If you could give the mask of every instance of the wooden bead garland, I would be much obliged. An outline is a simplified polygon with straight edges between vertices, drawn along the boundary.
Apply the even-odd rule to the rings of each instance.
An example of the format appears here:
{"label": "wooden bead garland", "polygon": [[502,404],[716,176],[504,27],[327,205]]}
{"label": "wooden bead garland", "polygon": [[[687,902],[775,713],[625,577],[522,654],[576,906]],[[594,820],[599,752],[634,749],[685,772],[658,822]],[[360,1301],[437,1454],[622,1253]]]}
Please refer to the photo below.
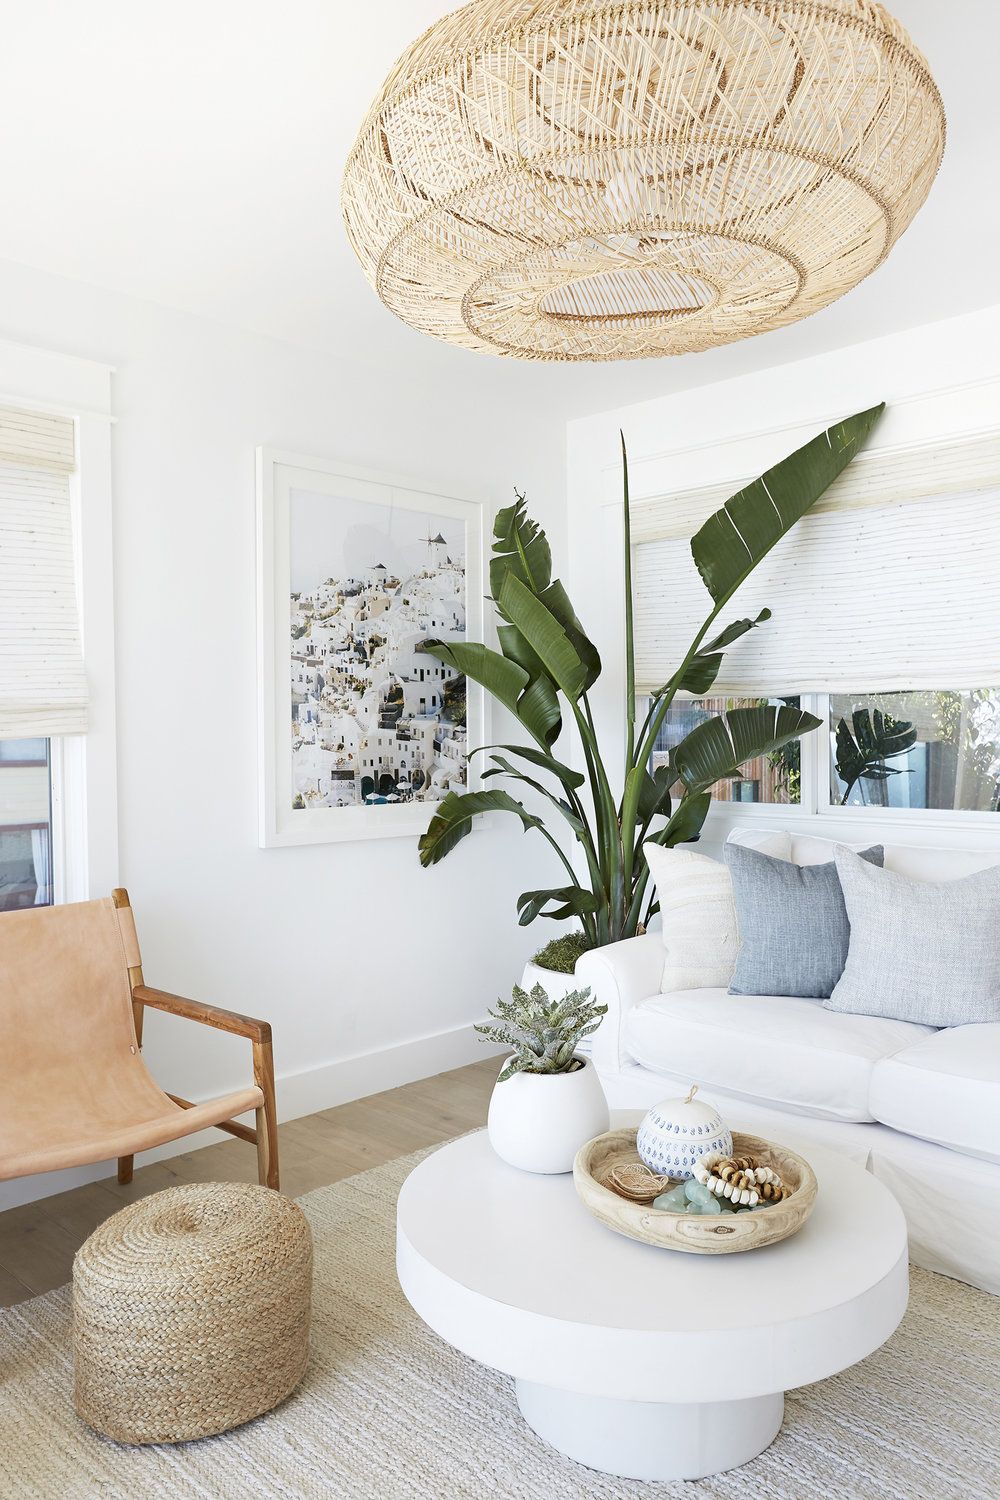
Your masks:
{"label": "wooden bead garland", "polygon": [[717,1196],[745,1206],[754,1207],[761,1203],[777,1203],[788,1195],[779,1175],[772,1168],[759,1164],[753,1157],[732,1157],[710,1154],[700,1158],[694,1169],[695,1178]]}

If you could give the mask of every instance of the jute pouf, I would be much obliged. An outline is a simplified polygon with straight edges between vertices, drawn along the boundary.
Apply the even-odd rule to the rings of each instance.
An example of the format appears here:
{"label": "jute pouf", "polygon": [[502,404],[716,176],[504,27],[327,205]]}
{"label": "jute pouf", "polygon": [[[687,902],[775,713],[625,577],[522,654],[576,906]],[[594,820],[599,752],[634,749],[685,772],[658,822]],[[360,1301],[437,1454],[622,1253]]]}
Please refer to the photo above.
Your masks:
{"label": "jute pouf", "polygon": [[135,1444],[189,1440],[219,1433],[270,1410],[293,1390],[307,1367],[313,1245],[307,1221],[296,1203],[268,1188],[238,1183],[208,1183],[172,1188],[130,1205],[104,1222],[81,1247],[74,1260],[73,1295],[76,1411],[92,1428],[118,1441]]}

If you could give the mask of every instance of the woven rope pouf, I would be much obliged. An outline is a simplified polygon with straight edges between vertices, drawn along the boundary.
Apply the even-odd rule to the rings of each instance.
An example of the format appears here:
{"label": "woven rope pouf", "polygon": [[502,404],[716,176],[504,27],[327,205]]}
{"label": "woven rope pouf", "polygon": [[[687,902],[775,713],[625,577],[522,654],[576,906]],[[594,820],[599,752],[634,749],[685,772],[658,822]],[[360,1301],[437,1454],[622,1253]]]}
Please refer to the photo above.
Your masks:
{"label": "woven rope pouf", "polygon": [[76,1410],[92,1428],[118,1441],[135,1444],[189,1440],[225,1431],[271,1409],[296,1387],[307,1364],[312,1272],[312,1245],[309,1227],[298,1205],[271,1189],[240,1183],[211,1183],[174,1187],[128,1206],[104,1222],[81,1247],[74,1260],[73,1293]]}

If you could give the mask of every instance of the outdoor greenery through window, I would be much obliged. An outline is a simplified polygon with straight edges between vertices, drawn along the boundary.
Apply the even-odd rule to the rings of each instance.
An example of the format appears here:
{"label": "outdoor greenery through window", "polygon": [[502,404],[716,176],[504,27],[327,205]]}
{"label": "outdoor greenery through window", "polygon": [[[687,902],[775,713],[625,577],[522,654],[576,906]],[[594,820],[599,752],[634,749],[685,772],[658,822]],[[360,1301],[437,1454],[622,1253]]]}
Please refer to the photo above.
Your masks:
{"label": "outdoor greenery through window", "polygon": [[0,913],[53,902],[50,767],[50,743],[48,739],[0,740]]}
{"label": "outdoor greenery through window", "polygon": [[[748,761],[737,776],[718,782],[711,788],[712,798],[716,801],[795,805],[801,801],[801,742],[796,740],[771,753]],[[753,708],[777,703],[797,708],[802,706],[798,695],[773,699],[715,697],[683,701],[675,700],[664,720],[651,759],[651,771],[667,763],[671,749],[699,724],[714,715],[738,708]]]}
{"label": "outdoor greenery through window", "polygon": [[1000,688],[969,691],[915,691],[869,695],[832,695],[830,701],[831,801],[835,806],[990,812],[1000,811]]}

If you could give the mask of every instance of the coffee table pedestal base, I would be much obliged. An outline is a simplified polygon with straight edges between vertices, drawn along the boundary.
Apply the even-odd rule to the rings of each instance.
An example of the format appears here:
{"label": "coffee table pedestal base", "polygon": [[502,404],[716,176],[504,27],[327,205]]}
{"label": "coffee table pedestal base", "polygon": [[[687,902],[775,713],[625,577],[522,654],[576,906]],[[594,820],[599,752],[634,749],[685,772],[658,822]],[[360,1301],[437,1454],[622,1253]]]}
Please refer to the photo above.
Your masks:
{"label": "coffee table pedestal base", "polygon": [[741,1465],[759,1454],[773,1441],[783,1423],[784,1393],[727,1402],[683,1404],[630,1401],[579,1394],[517,1379],[517,1401],[525,1421],[544,1440],[563,1454],[590,1468],[623,1478],[651,1481],[703,1478]]}

